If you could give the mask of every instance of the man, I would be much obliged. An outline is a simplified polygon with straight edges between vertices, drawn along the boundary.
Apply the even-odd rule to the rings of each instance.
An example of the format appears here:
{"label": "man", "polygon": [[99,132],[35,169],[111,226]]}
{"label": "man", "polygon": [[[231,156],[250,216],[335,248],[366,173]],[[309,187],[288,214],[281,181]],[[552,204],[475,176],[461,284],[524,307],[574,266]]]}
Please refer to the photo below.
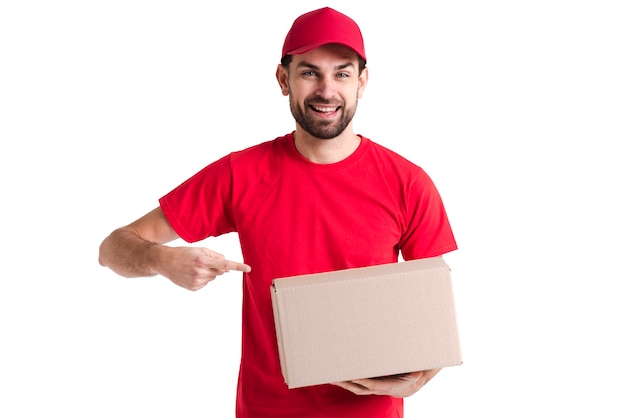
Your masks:
{"label": "man", "polygon": [[[438,370],[418,371],[400,376],[353,381],[288,390],[281,375],[269,288],[273,278],[397,262],[400,252],[405,260],[438,256],[457,248],[440,196],[428,175],[411,162],[353,131],[352,119],[368,81],[365,50],[360,29],[352,19],[330,8],[322,8],[305,14],[296,19],[286,38],[276,76],[283,95],[288,96],[296,127],[292,133],[225,156],[210,164],[160,199],[158,207],[129,225],[114,231],[102,242],[99,263],[126,277],[162,275],[184,288],[197,291],[216,277],[232,270],[243,272],[242,351],[237,397],[237,417],[342,417],[398,417],[403,415],[403,398],[418,391]],[[191,243],[230,232],[238,233],[245,263],[227,260],[220,254],[205,248],[163,245],[179,238]]]}

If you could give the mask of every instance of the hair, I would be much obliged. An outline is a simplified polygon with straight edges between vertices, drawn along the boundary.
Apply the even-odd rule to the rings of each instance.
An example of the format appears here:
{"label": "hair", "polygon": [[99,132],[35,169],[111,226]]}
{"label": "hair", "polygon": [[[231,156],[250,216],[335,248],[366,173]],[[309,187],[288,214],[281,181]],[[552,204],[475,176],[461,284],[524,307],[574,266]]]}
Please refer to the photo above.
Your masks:
{"label": "hair", "polygon": [[[281,63],[284,67],[288,67],[292,60],[293,56],[294,55],[286,55],[281,59]],[[366,61],[358,55],[359,69],[359,76],[365,68],[366,66]]]}

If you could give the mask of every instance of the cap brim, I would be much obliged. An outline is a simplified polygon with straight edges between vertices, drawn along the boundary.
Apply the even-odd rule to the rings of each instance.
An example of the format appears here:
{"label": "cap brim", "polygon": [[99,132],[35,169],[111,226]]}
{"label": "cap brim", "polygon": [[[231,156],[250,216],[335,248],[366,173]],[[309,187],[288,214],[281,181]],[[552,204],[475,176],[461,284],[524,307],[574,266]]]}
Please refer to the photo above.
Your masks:
{"label": "cap brim", "polygon": [[343,42],[339,41],[331,40],[322,41],[306,45],[286,52],[285,55],[293,55],[302,54],[308,52],[321,46],[331,44],[335,44],[343,46],[354,51],[360,58],[365,59],[359,52],[355,50],[349,45]]}

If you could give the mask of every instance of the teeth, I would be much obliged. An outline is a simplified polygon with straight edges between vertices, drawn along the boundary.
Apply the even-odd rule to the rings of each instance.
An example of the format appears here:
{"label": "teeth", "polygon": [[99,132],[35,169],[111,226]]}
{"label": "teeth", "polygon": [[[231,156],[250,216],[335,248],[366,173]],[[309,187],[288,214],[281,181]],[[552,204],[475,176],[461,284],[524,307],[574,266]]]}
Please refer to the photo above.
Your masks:
{"label": "teeth", "polygon": [[317,112],[329,113],[333,112],[337,109],[334,107],[322,107],[312,106],[314,110],[319,111]]}

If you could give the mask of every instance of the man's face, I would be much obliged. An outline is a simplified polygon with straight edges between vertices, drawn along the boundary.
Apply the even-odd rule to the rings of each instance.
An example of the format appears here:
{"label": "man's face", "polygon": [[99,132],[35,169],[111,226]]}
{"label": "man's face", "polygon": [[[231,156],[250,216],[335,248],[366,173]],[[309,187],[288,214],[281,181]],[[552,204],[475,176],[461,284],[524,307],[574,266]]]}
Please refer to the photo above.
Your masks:
{"label": "man's face", "polygon": [[288,73],[283,73],[283,81],[279,78],[284,93],[289,95],[290,108],[297,124],[312,136],[321,139],[330,139],[339,136],[351,122],[356,111],[358,100],[361,96],[367,81],[367,68],[359,75],[358,55],[350,49],[337,45],[326,45],[303,54],[294,55]]}

